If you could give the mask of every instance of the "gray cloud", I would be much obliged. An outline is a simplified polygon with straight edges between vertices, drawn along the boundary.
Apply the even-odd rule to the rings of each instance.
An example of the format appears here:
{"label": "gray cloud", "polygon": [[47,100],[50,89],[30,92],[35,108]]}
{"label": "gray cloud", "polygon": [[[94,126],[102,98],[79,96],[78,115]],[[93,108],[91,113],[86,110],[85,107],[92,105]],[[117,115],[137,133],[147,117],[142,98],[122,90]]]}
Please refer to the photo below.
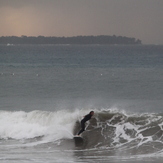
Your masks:
{"label": "gray cloud", "polygon": [[0,0],[0,19],[1,25],[0,36],[12,35],[16,35],[21,36],[21,35],[36,36],[40,35],[49,36],[64,36],[87,35],[119,35],[138,38],[142,40],[144,44],[145,43],[163,44],[163,33],[162,31],[163,21],[162,17],[163,13],[163,0],[83,0],[79,1],[75,0]]}

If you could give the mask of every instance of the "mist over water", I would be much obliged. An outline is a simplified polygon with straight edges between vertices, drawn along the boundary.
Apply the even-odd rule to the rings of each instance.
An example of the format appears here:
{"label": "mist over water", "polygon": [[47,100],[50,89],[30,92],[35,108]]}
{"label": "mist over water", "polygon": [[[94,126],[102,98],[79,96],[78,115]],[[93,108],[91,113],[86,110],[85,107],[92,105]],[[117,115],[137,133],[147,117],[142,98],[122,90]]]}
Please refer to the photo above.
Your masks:
{"label": "mist over water", "polygon": [[[108,160],[118,162],[122,161],[127,162],[151,161],[162,162],[162,134],[163,130],[162,107],[163,106],[162,97],[163,92],[162,85],[163,80],[162,73],[163,58],[162,57],[163,46],[123,46],[93,45],[88,46],[72,45],[14,45],[12,46],[0,45],[0,122],[2,124],[0,128],[0,138],[1,142],[0,147],[3,151],[0,156],[0,160],[7,162],[11,160],[19,162],[27,162],[31,161],[36,162],[44,162],[46,157],[49,162],[66,162],[68,157],[69,162],[89,162],[92,160],[98,162],[108,162]],[[76,146],[73,139],[73,135],[79,131],[80,127],[79,123],[83,116],[87,114],[91,110],[95,110],[95,117],[87,124],[87,130],[83,133],[84,143],[80,146]]]}

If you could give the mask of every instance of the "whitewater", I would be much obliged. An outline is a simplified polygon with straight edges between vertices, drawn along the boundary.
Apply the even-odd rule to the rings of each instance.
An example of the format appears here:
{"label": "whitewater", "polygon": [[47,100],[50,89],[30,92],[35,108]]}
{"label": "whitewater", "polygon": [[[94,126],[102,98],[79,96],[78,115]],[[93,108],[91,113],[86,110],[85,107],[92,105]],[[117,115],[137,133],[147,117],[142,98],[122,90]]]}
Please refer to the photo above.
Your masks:
{"label": "whitewater", "polygon": [[[21,162],[34,162],[38,163],[46,162],[50,163],[55,162],[61,163],[68,162],[97,162],[101,163],[110,162],[138,163],[143,162],[149,162],[162,163],[163,159],[163,102],[162,98],[163,92],[163,79],[162,75],[163,71],[163,46],[159,45],[141,45],[137,46],[113,45],[9,45],[0,45],[0,152],[0,162],[4,163],[13,162],[17,163]],[[80,122],[84,115],[88,114],[92,109],[96,113],[91,120],[86,123],[86,130],[82,135],[84,141],[80,144],[76,144],[73,138],[80,129]]]}
{"label": "whitewater", "polygon": [[[83,133],[84,143],[80,145],[75,145],[73,140],[73,136],[80,128],[79,122],[82,118],[80,114],[86,114],[86,110],[76,110],[72,113],[68,111],[58,111],[54,112],[38,111],[27,112],[19,111],[15,112],[1,111],[0,116],[0,123],[5,125],[0,127],[0,132],[1,144],[0,148],[3,152],[7,150],[15,150],[27,151],[34,148],[41,150],[40,152],[47,153],[57,151],[57,152],[62,151],[70,153],[79,151],[87,154],[100,155],[95,160],[97,161],[101,159],[101,155],[105,154],[105,157],[113,156],[117,159],[125,158],[129,160],[134,157],[146,158],[159,156],[163,153],[162,149],[163,145],[163,116],[156,114],[135,114],[129,115],[114,108],[109,110],[95,110],[96,114],[88,124],[85,133]],[[5,160],[8,161],[8,156],[5,158],[1,156],[1,160]],[[20,158],[16,161],[23,161]],[[102,162],[105,162],[106,157]],[[87,160],[89,157],[84,158]],[[59,160],[56,162],[60,162]]]}

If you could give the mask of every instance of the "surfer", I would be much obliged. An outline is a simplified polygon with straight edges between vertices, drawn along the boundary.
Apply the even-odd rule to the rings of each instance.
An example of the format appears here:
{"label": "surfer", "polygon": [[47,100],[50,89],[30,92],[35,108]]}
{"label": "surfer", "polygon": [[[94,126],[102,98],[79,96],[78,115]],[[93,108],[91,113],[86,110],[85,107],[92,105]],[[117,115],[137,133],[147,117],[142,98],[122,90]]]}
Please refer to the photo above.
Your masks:
{"label": "surfer", "polygon": [[91,118],[94,114],[94,111],[91,111],[89,114],[85,115],[83,119],[81,121],[81,129],[77,135],[80,136],[80,135],[84,130],[85,132],[85,122],[91,119]]}

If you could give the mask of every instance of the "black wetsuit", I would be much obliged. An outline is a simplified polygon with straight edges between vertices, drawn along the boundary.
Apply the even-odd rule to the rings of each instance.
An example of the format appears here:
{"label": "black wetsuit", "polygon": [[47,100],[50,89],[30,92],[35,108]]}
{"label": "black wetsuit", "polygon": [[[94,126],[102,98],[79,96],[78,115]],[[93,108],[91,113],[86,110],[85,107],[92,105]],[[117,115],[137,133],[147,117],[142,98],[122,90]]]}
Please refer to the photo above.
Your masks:
{"label": "black wetsuit", "polygon": [[79,136],[84,130],[85,132],[85,122],[91,119],[92,115],[90,114],[86,115],[81,121],[81,129],[78,134]]}

